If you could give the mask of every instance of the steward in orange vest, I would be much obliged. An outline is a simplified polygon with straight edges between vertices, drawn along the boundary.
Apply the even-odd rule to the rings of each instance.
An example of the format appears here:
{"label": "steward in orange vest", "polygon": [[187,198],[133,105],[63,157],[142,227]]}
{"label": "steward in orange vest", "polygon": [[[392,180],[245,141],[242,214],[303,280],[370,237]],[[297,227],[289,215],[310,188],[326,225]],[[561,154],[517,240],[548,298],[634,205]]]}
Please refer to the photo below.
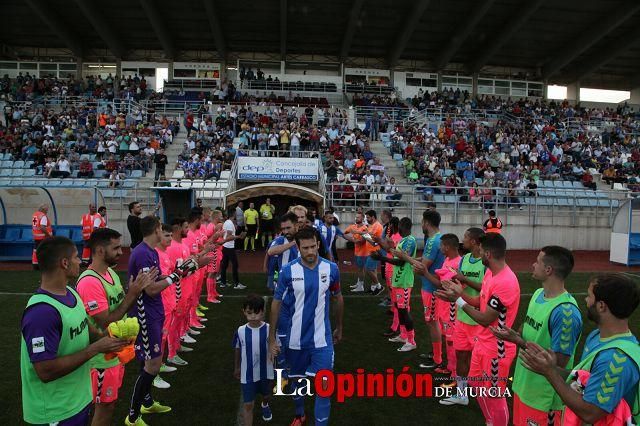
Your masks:
{"label": "steward in orange vest", "polygon": [[102,216],[97,213],[96,206],[93,204],[89,204],[89,212],[82,215],[81,223],[82,229],[82,236],[84,243],[82,254],[82,262],[88,265],[90,262],[91,254],[91,250],[88,244],[91,235],[95,229],[100,227],[102,220]]}
{"label": "steward in orange vest", "polygon": [[497,218],[496,212],[493,210],[489,210],[489,219],[486,220],[483,225],[483,228],[486,233],[496,233],[500,234],[502,230],[503,226],[501,220]]}

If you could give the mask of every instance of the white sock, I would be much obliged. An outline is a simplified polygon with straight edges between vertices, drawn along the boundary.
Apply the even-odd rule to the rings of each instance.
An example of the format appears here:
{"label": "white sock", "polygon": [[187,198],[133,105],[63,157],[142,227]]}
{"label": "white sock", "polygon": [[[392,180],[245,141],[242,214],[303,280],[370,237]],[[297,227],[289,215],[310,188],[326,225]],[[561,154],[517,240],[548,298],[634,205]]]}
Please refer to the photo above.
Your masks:
{"label": "white sock", "polygon": [[456,379],[457,385],[458,390],[459,390],[461,395],[464,395],[464,391],[466,390],[467,386],[467,381],[466,379],[462,379],[459,375]]}

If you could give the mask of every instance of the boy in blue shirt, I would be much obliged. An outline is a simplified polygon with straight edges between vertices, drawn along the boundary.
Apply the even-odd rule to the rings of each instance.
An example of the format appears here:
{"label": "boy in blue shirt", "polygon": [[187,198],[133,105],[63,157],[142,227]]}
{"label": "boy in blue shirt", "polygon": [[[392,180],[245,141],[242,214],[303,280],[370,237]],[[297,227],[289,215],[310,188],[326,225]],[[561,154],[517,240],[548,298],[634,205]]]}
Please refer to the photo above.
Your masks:
{"label": "boy in blue shirt", "polygon": [[269,332],[269,324],[264,322],[264,314],[265,302],[263,298],[251,293],[244,301],[242,309],[248,323],[239,327],[236,332],[233,343],[235,350],[235,363],[234,376],[241,381],[243,400],[243,414],[245,426],[252,426],[254,403],[257,392],[262,395],[261,407],[263,420],[269,422],[272,418],[272,413],[269,404],[269,396],[271,392],[271,384],[274,378],[274,367],[269,354],[268,340]]}

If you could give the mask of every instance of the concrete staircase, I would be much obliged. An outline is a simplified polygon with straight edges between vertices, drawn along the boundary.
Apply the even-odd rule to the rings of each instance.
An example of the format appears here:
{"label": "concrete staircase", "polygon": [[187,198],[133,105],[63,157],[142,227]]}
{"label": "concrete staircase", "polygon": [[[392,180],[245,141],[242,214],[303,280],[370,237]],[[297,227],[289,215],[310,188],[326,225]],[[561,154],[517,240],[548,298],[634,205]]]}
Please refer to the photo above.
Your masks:
{"label": "concrete staircase", "polygon": [[177,167],[178,156],[182,151],[184,147],[184,143],[187,139],[187,134],[186,130],[183,130],[177,134],[179,135],[174,136],[173,143],[166,147],[165,151],[165,155],[167,155],[168,163],[165,170],[166,178],[171,179],[174,171]]}

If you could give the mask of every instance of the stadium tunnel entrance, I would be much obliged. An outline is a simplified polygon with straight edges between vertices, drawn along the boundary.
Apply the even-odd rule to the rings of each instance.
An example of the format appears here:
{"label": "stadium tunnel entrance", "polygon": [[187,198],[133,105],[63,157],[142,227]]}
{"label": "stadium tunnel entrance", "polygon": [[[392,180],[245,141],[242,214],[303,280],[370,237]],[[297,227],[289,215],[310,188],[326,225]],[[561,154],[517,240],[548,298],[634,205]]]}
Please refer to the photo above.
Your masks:
{"label": "stadium tunnel entrance", "polygon": [[268,197],[275,208],[276,213],[275,216],[278,217],[287,212],[290,206],[296,205],[300,204],[308,208],[314,207],[319,212],[323,211],[324,197],[321,193],[300,185],[284,183],[261,183],[242,188],[227,194],[225,200],[225,207],[230,207],[235,206],[238,202],[243,201],[245,210],[248,206],[248,203],[253,202],[257,211]]}

